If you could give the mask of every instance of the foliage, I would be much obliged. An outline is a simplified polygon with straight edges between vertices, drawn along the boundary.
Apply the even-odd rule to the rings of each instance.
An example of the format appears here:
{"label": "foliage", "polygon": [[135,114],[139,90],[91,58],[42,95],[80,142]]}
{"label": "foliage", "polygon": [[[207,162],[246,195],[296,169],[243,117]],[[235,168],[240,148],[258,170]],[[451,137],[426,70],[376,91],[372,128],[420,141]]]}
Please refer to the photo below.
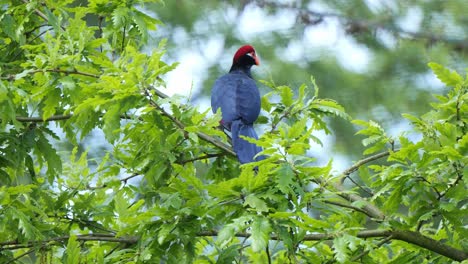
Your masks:
{"label": "foliage", "polygon": [[[320,98],[319,89],[314,80],[297,88],[297,95],[290,87],[264,82],[270,91],[262,98],[264,133],[256,143],[264,148],[267,160],[239,166],[223,132],[216,129],[221,115],[209,115],[179,97],[168,97],[160,90],[165,88],[163,76],[177,65],[162,61],[166,48],[164,39],[149,55],[140,51],[159,21],[139,10],[146,0],[113,2],[93,0],[84,5],[74,6],[72,1],[46,2],[4,1],[1,17],[0,41],[6,45],[1,49],[0,122],[0,256],[1,262],[40,263],[169,263],[188,262],[201,263],[264,262],[361,263],[403,262],[442,263],[467,258],[466,199],[468,151],[467,116],[468,79],[437,64],[429,64],[433,71],[451,90],[445,95],[437,95],[431,111],[421,117],[405,114],[421,137],[408,133],[392,139],[376,122],[353,121],[364,128],[358,133],[364,136],[365,154],[372,154],[342,173],[333,172],[332,162],[319,166],[308,153],[312,142],[320,143],[317,132],[331,133],[328,121],[337,118],[350,120],[343,107],[333,100]],[[102,150],[86,143],[94,131],[101,131],[108,147]],[[98,26],[88,26],[85,14],[102,20]],[[368,165],[371,161],[388,156],[386,164]],[[355,185],[342,184],[347,179],[352,179]],[[350,174],[357,170],[359,174],[351,178]],[[63,141],[73,147],[62,147]]]}

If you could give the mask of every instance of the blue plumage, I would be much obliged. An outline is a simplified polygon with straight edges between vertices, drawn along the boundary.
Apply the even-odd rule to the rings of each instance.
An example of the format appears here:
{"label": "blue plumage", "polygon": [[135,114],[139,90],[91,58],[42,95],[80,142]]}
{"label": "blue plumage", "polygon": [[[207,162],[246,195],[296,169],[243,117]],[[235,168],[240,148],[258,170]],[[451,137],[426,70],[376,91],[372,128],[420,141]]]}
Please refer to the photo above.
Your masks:
{"label": "blue plumage", "polygon": [[[222,113],[222,125],[227,129],[231,131],[233,147],[241,164],[254,161],[254,156],[261,151],[261,148],[240,138],[241,135],[257,139],[257,135],[252,125],[257,119],[260,113],[261,103],[259,91],[255,83],[250,74],[250,69],[253,64],[259,65],[259,61],[252,46],[247,45],[240,48],[234,57],[232,68],[229,73],[217,79],[212,89],[211,104],[214,113],[220,108]],[[258,157],[256,160],[262,159],[262,157]]]}

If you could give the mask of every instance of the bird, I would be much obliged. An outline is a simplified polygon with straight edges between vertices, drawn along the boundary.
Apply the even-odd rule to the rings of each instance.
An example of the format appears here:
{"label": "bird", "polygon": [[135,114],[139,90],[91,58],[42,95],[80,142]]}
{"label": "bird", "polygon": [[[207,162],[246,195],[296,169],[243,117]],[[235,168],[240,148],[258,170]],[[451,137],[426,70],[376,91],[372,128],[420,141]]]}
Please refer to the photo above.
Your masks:
{"label": "bird", "polygon": [[213,85],[211,95],[211,107],[214,114],[219,109],[221,110],[222,118],[220,122],[221,126],[231,132],[233,149],[236,154],[238,159],[241,164],[262,160],[263,156],[254,157],[262,150],[262,148],[241,138],[240,135],[256,139],[258,138],[253,126],[259,115],[261,108],[261,102],[259,90],[251,74],[251,68],[253,65],[260,66],[260,61],[253,46],[249,45],[242,45],[234,55],[232,65],[228,73],[218,78]]}

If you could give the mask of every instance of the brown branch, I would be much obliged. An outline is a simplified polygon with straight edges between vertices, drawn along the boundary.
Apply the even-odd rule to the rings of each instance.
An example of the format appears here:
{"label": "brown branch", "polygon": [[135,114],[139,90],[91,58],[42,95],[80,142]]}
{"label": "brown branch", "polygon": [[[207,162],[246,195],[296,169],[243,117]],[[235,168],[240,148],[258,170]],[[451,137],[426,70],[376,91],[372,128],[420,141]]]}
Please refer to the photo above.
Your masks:
{"label": "brown branch", "polygon": [[[96,241],[111,242],[120,243],[135,244],[138,242],[138,238],[133,236],[123,237],[117,237],[113,234],[90,234],[88,235],[77,235],[77,241]],[[52,238],[39,241],[34,241],[25,243],[17,242],[19,241],[14,241],[0,242],[0,252],[3,250],[10,250],[33,247],[39,245],[43,245],[47,243],[54,243],[67,240],[71,237],[69,236],[62,236],[58,237]]]}
{"label": "brown branch", "polygon": [[[45,21],[48,22],[48,19],[46,15],[39,10],[38,9],[34,9],[34,12]],[[30,4],[30,2],[26,0],[21,0],[24,2],[22,3],[29,4]]]}
{"label": "brown branch", "polygon": [[52,72],[57,73],[72,74],[81,75],[96,78],[100,78],[100,76],[95,74],[89,73],[84,72],[76,70],[70,70],[52,69],[46,69],[42,70],[35,70],[30,73],[46,72]]}
{"label": "brown branch", "polygon": [[345,204],[338,202],[326,200],[323,202],[330,204],[342,207],[351,209],[355,211],[363,213],[370,217],[374,217],[367,212],[367,211],[357,207],[351,205]]}
{"label": "brown branch", "polygon": [[5,262],[5,264],[14,263],[18,260],[27,255],[30,254],[36,250],[36,248],[33,248],[21,254],[14,258],[9,260],[10,261]]}
{"label": "brown branch", "polygon": [[390,155],[389,151],[379,153],[372,156],[366,158],[357,162],[347,169],[342,173],[338,182],[333,183],[333,187],[340,192],[338,195],[351,202],[364,201],[365,203],[364,207],[360,209],[364,211],[368,215],[378,221],[382,221],[386,218],[383,212],[378,208],[364,199],[360,196],[349,192],[344,188],[343,183],[346,178],[352,173],[357,170],[362,166],[370,162],[386,156]]}
{"label": "brown branch", "polygon": [[[144,175],[140,173],[134,173],[131,175],[126,177],[119,180],[122,183],[126,184],[128,180],[129,180],[138,176]],[[107,184],[105,182],[103,185],[99,186],[91,186],[89,185],[85,187],[90,190],[95,190],[105,188],[107,187]]]}
{"label": "brown branch", "polygon": [[[468,259],[468,253],[444,244],[436,240],[423,235],[418,232],[406,230],[399,230],[376,229],[372,230],[364,230],[357,233],[355,237],[362,238],[376,238],[381,237],[399,240],[413,244],[440,254],[454,260],[461,261]],[[97,234],[81,235],[77,235],[77,241],[97,241],[134,244],[138,243],[139,238],[134,236],[122,237],[117,237],[113,234]],[[36,241],[25,243],[14,241],[0,242],[0,251],[5,250],[11,250],[23,248],[29,248],[38,245],[54,242],[58,242],[66,240],[70,238],[70,236],[59,236],[61,237],[52,238],[40,241]],[[340,233],[333,234],[327,233],[320,233],[316,234],[309,234],[305,235],[302,241],[314,241],[331,240],[340,236]],[[196,236],[201,237],[209,236],[211,237],[218,236],[218,231],[203,231],[197,233]],[[249,233],[238,233],[233,236],[247,238],[252,235]],[[279,236],[275,235],[271,235],[269,240],[280,240]]]}
{"label": "brown branch", "polygon": [[[386,156],[390,155],[390,151],[385,151],[387,152],[382,152],[366,158],[359,161],[354,164],[350,167],[344,171],[342,173],[341,183],[343,183],[345,179],[349,177],[350,174],[356,171],[362,166],[368,163]],[[400,150],[397,150],[399,149],[395,150],[392,152],[396,152]]]}
{"label": "brown branch", "polygon": [[439,195],[437,199],[440,200],[455,186],[462,180],[463,176],[463,170],[462,172],[463,167],[460,162],[455,162],[457,163],[453,163],[452,165],[454,168],[457,175],[457,177],[455,181],[448,184],[446,189],[443,192],[439,193]]}
{"label": "brown branch", "polygon": [[[45,21],[48,23],[49,23],[49,21],[47,17],[44,13],[37,9],[34,9],[34,12]],[[26,4],[30,4],[30,2],[26,0],[21,0]],[[61,29],[65,31],[66,30],[64,26],[60,25]]]}
{"label": "brown branch", "polygon": [[437,253],[444,256],[457,261],[462,261],[468,259],[468,252],[465,252],[447,245],[437,240],[425,236],[418,232],[406,230],[393,230],[391,233],[394,239],[404,241],[421,247]]}
{"label": "brown branch", "polygon": [[[356,236],[360,238],[386,237],[390,235],[392,231],[390,230],[378,229],[373,230],[365,230],[358,232]],[[309,234],[305,235],[302,241],[314,241],[331,240],[339,236],[339,234],[321,233],[316,233],[314,234]],[[197,233],[197,236],[210,236],[214,237],[219,235],[217,231],[203,231]],[[247,238],[251,236],[251,233],[236,233],[234,237],[243,237]],[[272,240],[281,240],[279,236],[272,234],[269,239]]]}
{"label": "brown branch", "polygon": [[[366,255],[369,254],[370,250],[365,250],[357,256],[352,259],[351,261],[353,262],[357,261]],[[393,236],[391,235],[385,238],[376,245],[375,248],[378,248],[385,244],[391,240]]]}
{"label": "brown branch", "polygon": [[182,165],[187,163],[199,160],[209,159],[210,158],[222,156],[225,154],[223,153],[214,153],[212,154],[208,154],[193,158],[185,160],[178,162],[177,163]]}
{"label": "brown branch", "polygon": [[360,189],[369,195],[371,196],[375,195],[373,193],[362,186],[358,183],[351,177],[347,177],[350,181]]}
{"label": "brown branch", "polygon": [[[468,253],[444,244],[437,240],[425,236],[418,232],[406,230],[396,230],[377,229],[373,230],[364,230],[357,233],[356,237],[361,238],[373,238],[382,237],[386,238],[381,243],[385,243],[393,239],[404,241],[413,244],[440,254],[454,260],[461,261],[468,259]],[[314,241],[331,240],[339,236],[339,234],[323,234],[309,234],[304,236],[303,241]],[[217,236],[217,231],[205,231],[197,233],[197,236]],[[250,233],[236,233],[235,237],[250,237]],[[270,236],[270,240],[280,240],[279,236],[274,235]]]}
{"label": "brown branch", "polygon": [[52,116],[44,120],[42,117],[32,117],[16,116],[16,120],[20,122],[32,122],[36,123],[43,122],[55,121],[71,119],[72,115],[54,115],[56,116]]}
{"label": "brown branch", "polygon": [[[72,74],[85,76],[95,78],[100,78],[100,75],[79,71],[75,69],[73,70],[52,69],[37,69],[35,70],[31,70],[27,71],[28,74],[43,73],[43,72],[62,73],[69,75]],[[16,75],[12,74],[5,77],[2,77],[2,79],[6,79],[11,81],[16,79]]]}
{"label": "brown branch", "polygon": [[386,217],[384,213],[378,208],[360,196],[352,193],[350,193],[339,183],[333,183],[333,187],[339,192],[338,195],[347,200],[351,202],[364,201],[365,205],[361,209],[367,212],[365,213],[375,220],[379,222],[383,221]]}

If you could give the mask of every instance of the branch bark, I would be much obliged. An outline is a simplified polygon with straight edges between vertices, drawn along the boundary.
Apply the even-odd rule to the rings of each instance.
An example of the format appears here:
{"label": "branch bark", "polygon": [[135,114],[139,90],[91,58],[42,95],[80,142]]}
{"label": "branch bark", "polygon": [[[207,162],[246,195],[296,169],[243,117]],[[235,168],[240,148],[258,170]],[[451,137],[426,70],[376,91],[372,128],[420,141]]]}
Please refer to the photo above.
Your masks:
{"label": "branch bark", "polygon": [[427,249],[454,260],[459,261],[468,260],[468,252],[463,251],[452,247],[445,244],[437,240],[425,236],[418,232],[406,230],[395,230],[391,233],[394,239],[404,241],[421,247]]}
{"label": "branch bark", "polygon": [[[365,239],[370,238],[385,238],[385,242],[392,240],[398,240],[410,243],[432,251],[457,261],[462,261],[468,259],[468,253],[458,249],[451,247],[436,240],[423,235],[418,232],[406,230],[370,229],[372,230],[364,230],[357,233],[356,237]],[[134,236],[122,237],[117,237],[113,234],[91,234],[87,235],[77,235],[77,241],[97,241],[121,243],[131,244],[135,244],[139,242],[139,238]],[[26,243],[21,243],[17,241],[0,242],[0,251],[5,250],[11,250],[23,248],[27,248],[52,242],[66,241],[71,236],[61,236],[59,237]],[[316,241],[331,240],[340,236],[340,234],[320,233],[316,234],[309,234],[304,236],[303,241]],[[196,234],[197,237],[213,237],[218,236],[218,231],[203,231]],[[239,237],[247,238],[252,235],[249,233],[238,233],[234,236]],[[280,238],[276,235],[271,235],[269,240],[280,240]]]}
{"label": "branch bark", "polygon": [[[96,241],[111,242],[131,244],[135,244],[139,241],[138,237],[131,236],[125,237],[117,237],[113,234],[91,234],[87,235],[77,235],[77,241]],[[0,242],[0,252],[4,250],[12,250],[24,248],[28,248],[53,242],[58,242],[68,240],[71,236],[61,236],[59,237],[52,238],[39,241],[34,241],[26,243],[22,243],[17,241]]]}
{"label": "branch bark", "polygon": [[[34,9],[34,12],[45,21],[48,22],[49,22],[49,21],[47,17],[44,13],[37,9]],[[30,4],[30,2],[26,0],[22,0],[22,2],[26,4]],[[65,31],[66,30],[64,26],[60,25],[61,29]]]}
{"label": "branch bark", "polygon": [[42,117],[32,117],[16,116],[16,120],[20,122],[32,122],[37,123],[42,122],[57,121],[70,119],[73,116],[71,115],[54,115],[56,116],[52,116],[44,120]]}

